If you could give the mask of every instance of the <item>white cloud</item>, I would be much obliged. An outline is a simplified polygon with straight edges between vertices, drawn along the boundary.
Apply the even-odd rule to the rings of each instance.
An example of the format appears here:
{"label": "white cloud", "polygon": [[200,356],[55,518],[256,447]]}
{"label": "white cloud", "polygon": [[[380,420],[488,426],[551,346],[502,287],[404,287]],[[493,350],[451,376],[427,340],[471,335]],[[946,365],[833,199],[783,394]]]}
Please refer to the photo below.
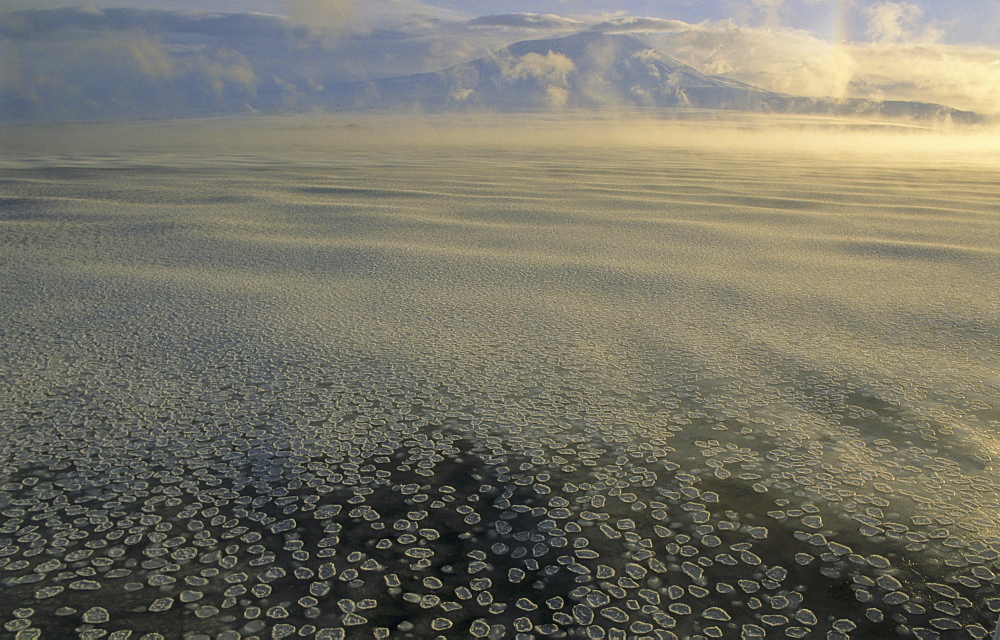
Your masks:
{"label": "white cloud", "polygon": [[903,31],[879,32],[884,36],[917,39],[912,41],[865,43],[834,43],[799,30],[744,27],[725,22],[693,24],[669,34],[647,34],[647,38],[658,49],[706,73],[724,75],[770,90],[804,96],[847,98],[853,97],[941,103],[956,108],[987,113],[1000,113],[1000,50],[984,47],[948,45],[934,40],[934,30],[912,21],[903,25]]}
{"label": "white cloud", "polygon": [[564,86],[568,83],[568,74],[574,70],[575,65],[571,59],[564,55],[550,51],[543,55],[536,53],[527,53],[517,59],[515,63],[504,69],[504,77],[509,80],[532,79],[546,83]]}
{"label": "white cloud", "polygon": [[550,51],[544,55],[531,52],[525,54],[513,61],[500,60],[502,77],[509,82],[514,82],[520,80],[531,80],[545,86],[545,101],[547,106],[551,108],[559,108],[566,105],[568,98],[569,75],[575,70],[576,66],[570,58],[561,54]]}
{"label": "white cloud", "polygon": [[[174,59],[158,42],[148,37],[125,37],[116,43],[123,48],[127,58],[131,59],[142,73],[152,80],[166,79],[175,76],[175,68]],[[109,44],[115,43],[112,39]]]}
{"label": "white cloud", "polygon": [[621,17],[599,23],[590,28],[594,30],[610,33],[644,33],[667,32],[676,32],[688,30],[692,26],[684,21],[644,17]]}
{"label": "white cloud", "polygon": [[800,31],[739,27],[730,23],[692,25],[688,29],[669,38],[654,41],[663,51],[706,73],[729,76],[766,89],[790,94],[811,96],[848,97],[850,82],[856,70],[854,60],[843,48]]}
{"label": "white cloud", "polygon": [[921,25],[920,22],[924,15],[923,9],[918,5],[906,2],[882,2],[866,9],[866,13],[869,19],[867,34],[874,42],[885,43],[892,43],[917,40],[926,41],[934,41],[940,38],[942,31],[930,25]]}
{"label": "white cloud", "polygon": [[987,113],[1000,113],[1000,50],[983,47],[973,47],[932,43],[860,44],[852,47],[850,53],[858,69],[852,80],[852,90],[857,96],[883,99],[898,99],[945,103],[953,107]]}
{"label": "white cloud", "polygon": [[491,28],[545,30],[577,30],[585,27],[586,23],[575,19],[551,14],[520,13],[476,17],[466,23],[469,27],[478,28]]}
{"label": "white cloud", "polygon": [[563,107],[567,104],[569,96],[569,92],[567,88],[554,85],[549,85],[546,89],[546,103],[549,108],[554,109]]}

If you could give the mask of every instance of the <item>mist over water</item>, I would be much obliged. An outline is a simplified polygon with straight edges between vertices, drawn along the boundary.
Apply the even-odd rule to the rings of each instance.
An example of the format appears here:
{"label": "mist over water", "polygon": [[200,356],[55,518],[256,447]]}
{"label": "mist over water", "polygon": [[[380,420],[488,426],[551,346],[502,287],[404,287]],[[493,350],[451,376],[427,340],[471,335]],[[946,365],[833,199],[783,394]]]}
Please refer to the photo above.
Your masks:
{"label": "mist over water", "polygon": [[985,134],[808,119],[550,120],[455,125],[401,117],[347,122],[306,118],[6,129],[9,152],[0,165],[0,255],[4,265],[0,373],[0,624],[24,637],[381,637],[755,638],[989,637],[1000,613],[1000,361],[1000,229],[996,154]]}

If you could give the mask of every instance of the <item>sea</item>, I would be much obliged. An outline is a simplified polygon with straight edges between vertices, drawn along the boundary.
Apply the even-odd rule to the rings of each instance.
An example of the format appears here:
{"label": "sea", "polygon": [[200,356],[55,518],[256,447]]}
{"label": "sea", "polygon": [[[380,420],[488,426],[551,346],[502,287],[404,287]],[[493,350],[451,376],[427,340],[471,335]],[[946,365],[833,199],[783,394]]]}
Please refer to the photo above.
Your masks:
{"label": "sea", "polygon": [[1000,137],[991,133],[888,123],[695,114],[673,119],[436,119],[396,113],[392,118],[315,116],[4,128],[0,172],[0,622],[8,638],[214,639],[259,638],[992,638],[1000,610]]}

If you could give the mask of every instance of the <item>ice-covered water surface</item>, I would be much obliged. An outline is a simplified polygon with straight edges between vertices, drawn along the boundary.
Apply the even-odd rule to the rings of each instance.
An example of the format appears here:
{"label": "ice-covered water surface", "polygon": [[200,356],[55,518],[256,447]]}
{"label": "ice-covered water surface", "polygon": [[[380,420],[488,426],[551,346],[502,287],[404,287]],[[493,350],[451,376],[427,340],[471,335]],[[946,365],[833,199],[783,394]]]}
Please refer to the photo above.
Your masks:
{"label": "ice-covered water surface", "polygon": [[0,374],[0,625],[17,638],[526,637],[610,638],[989,637],[1000,610],[1000,463],[997,356],[1000,351],[1000,190],[994,168],[933,161],[900,163],[690,147],[510,148],[410,144],[398,147],[335,146],[321,154],[45,156],[8,164],[0,173],[0,255],[4,265]]}

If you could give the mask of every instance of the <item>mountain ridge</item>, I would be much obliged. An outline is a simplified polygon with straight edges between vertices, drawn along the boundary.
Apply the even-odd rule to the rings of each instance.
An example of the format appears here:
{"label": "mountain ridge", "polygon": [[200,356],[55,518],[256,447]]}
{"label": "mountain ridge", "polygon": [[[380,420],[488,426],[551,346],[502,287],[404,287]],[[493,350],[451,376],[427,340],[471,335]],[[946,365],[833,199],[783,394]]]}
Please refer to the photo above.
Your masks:
{"label": "mountain ridge", "polygon": [[982,122],[982,116],[935,103],[806,97],[774,92],[722,76],[705,74],[655,49],[633,35],[583,31],[567,36],[515,42],[486,56],[437,71],[397,77],[330,88],[337,105],[351,109],[413,109],[432,112],[491,110],[506,112],[569,109],[695,109],[831,115],[855,115],[947,120],[962,123]]}

